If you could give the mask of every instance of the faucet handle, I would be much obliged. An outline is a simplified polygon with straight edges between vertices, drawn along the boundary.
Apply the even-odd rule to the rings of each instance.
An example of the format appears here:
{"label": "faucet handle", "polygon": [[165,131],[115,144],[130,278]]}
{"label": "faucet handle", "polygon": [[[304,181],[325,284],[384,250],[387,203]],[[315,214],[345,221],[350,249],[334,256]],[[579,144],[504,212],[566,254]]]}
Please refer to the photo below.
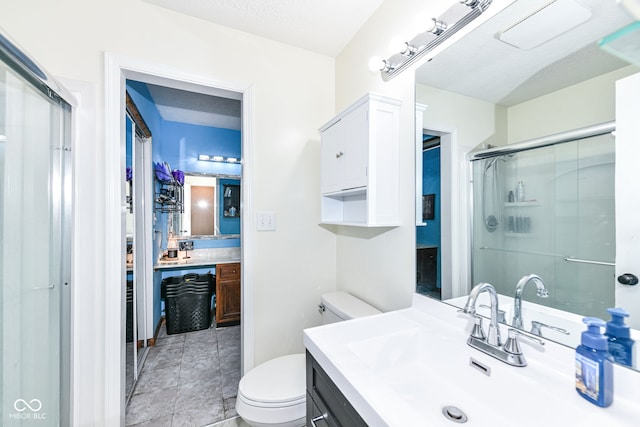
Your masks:
{"label": "faucet handle", "polygon": [[474,325],[470,336],[481,340],[485,340],[486,338],[482,325],[482,317],[476,316],[474,316]]}
{"label": "faucet handle", "polygon": [[531,333],[536,335],[538,336],[542,336],[542,331],[540,329],[544,327],[555,331],[566,335],[570,335],[569,331],[559,327],[557,327],[550,325],[537,321],[533,320],[532,323]]}
{"label": "faucet handle", "polygon": [[542,340],[536,337],[528,335],[523,333],[519,330],[514,329],[510,329],[509,331],[513,330],[516,334],[528,341],[535,344],[542,346],[546,343]]}
{"label": "faucet handle", "polygon": [[516,355],[522,355],[522,351],[519,344],[518,337],[519,334],[517,330],[509,328],[508,333],[508,337],[503,347],[504,351]]}

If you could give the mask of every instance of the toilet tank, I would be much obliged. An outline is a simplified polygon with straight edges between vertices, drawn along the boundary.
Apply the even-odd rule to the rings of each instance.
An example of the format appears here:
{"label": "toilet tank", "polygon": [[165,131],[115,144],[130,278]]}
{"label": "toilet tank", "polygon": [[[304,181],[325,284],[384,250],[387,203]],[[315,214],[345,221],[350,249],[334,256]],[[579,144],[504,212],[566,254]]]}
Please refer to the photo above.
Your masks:
{"label": "toilet tank", "polygon": [[337,322],[382,313],[370,305],[348,293],[340,291],[323,294],[321,298],[321,302],[320,306],[322,315],[322,324],[328,324]]}

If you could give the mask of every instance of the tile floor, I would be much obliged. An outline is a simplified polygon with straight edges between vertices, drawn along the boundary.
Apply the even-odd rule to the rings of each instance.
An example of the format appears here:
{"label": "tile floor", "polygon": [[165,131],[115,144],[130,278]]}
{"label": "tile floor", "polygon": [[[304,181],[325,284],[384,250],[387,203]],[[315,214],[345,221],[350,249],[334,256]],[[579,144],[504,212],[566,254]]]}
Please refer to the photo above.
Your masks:
{"label": "tile floor", "polygon": [[238,383],[240,379],[240,326],[221,327],[181,334],[167,335],[164,325],[156,341],[156,346],[151,347],[126,413],[126,425],[140,427],[144,426],[163,427],[203,427],[229,419],[229,424],[218,425],[242,426],[241,420],[236,419],[235,404]]}

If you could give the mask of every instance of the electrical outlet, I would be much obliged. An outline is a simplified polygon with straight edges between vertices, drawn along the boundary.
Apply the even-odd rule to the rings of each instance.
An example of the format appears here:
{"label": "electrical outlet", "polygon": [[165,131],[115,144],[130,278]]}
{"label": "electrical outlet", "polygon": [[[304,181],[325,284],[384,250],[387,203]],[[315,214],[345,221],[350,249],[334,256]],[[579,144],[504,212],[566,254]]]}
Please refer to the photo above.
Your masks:
{"label": "electrical outlet", "polygon": [[257,225],[256,227],[257,231],[276,231],[276,216],[275,212],[260,211],[256,213]]}

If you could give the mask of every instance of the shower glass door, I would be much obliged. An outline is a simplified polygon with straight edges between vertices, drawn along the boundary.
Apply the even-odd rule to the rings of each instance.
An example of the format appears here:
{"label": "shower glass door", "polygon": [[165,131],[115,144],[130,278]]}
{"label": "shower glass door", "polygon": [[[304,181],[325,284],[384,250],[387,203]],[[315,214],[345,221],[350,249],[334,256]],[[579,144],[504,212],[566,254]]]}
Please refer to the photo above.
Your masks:
{"label": "shower glass door", "polygon": [[1,399],[0,426],[48,426],[69,425],[69,300],[70,257],[69,253],[70,185],[70,161],[68,152],[71,108],[56,95],[28,81],[28,74],[6,61],[0,63],[0,222],[2,228],[0,266],[0,353]]}
{"label": "shower glass door", "polygon": [[487,282],[493,284],[499,293],[512,297],[517,283],[522,276],[533,273],[541,276],[549,293],[549,298],[537,298],[534,286],[525,290],[524,298],[535,303],[582,315],[608,318],[606,308],[614,307],[615,217],[614,188],[615,156],[614,137],[609,133],[592,137],[485,159],[473,161],[473,255],[472,284]]}

